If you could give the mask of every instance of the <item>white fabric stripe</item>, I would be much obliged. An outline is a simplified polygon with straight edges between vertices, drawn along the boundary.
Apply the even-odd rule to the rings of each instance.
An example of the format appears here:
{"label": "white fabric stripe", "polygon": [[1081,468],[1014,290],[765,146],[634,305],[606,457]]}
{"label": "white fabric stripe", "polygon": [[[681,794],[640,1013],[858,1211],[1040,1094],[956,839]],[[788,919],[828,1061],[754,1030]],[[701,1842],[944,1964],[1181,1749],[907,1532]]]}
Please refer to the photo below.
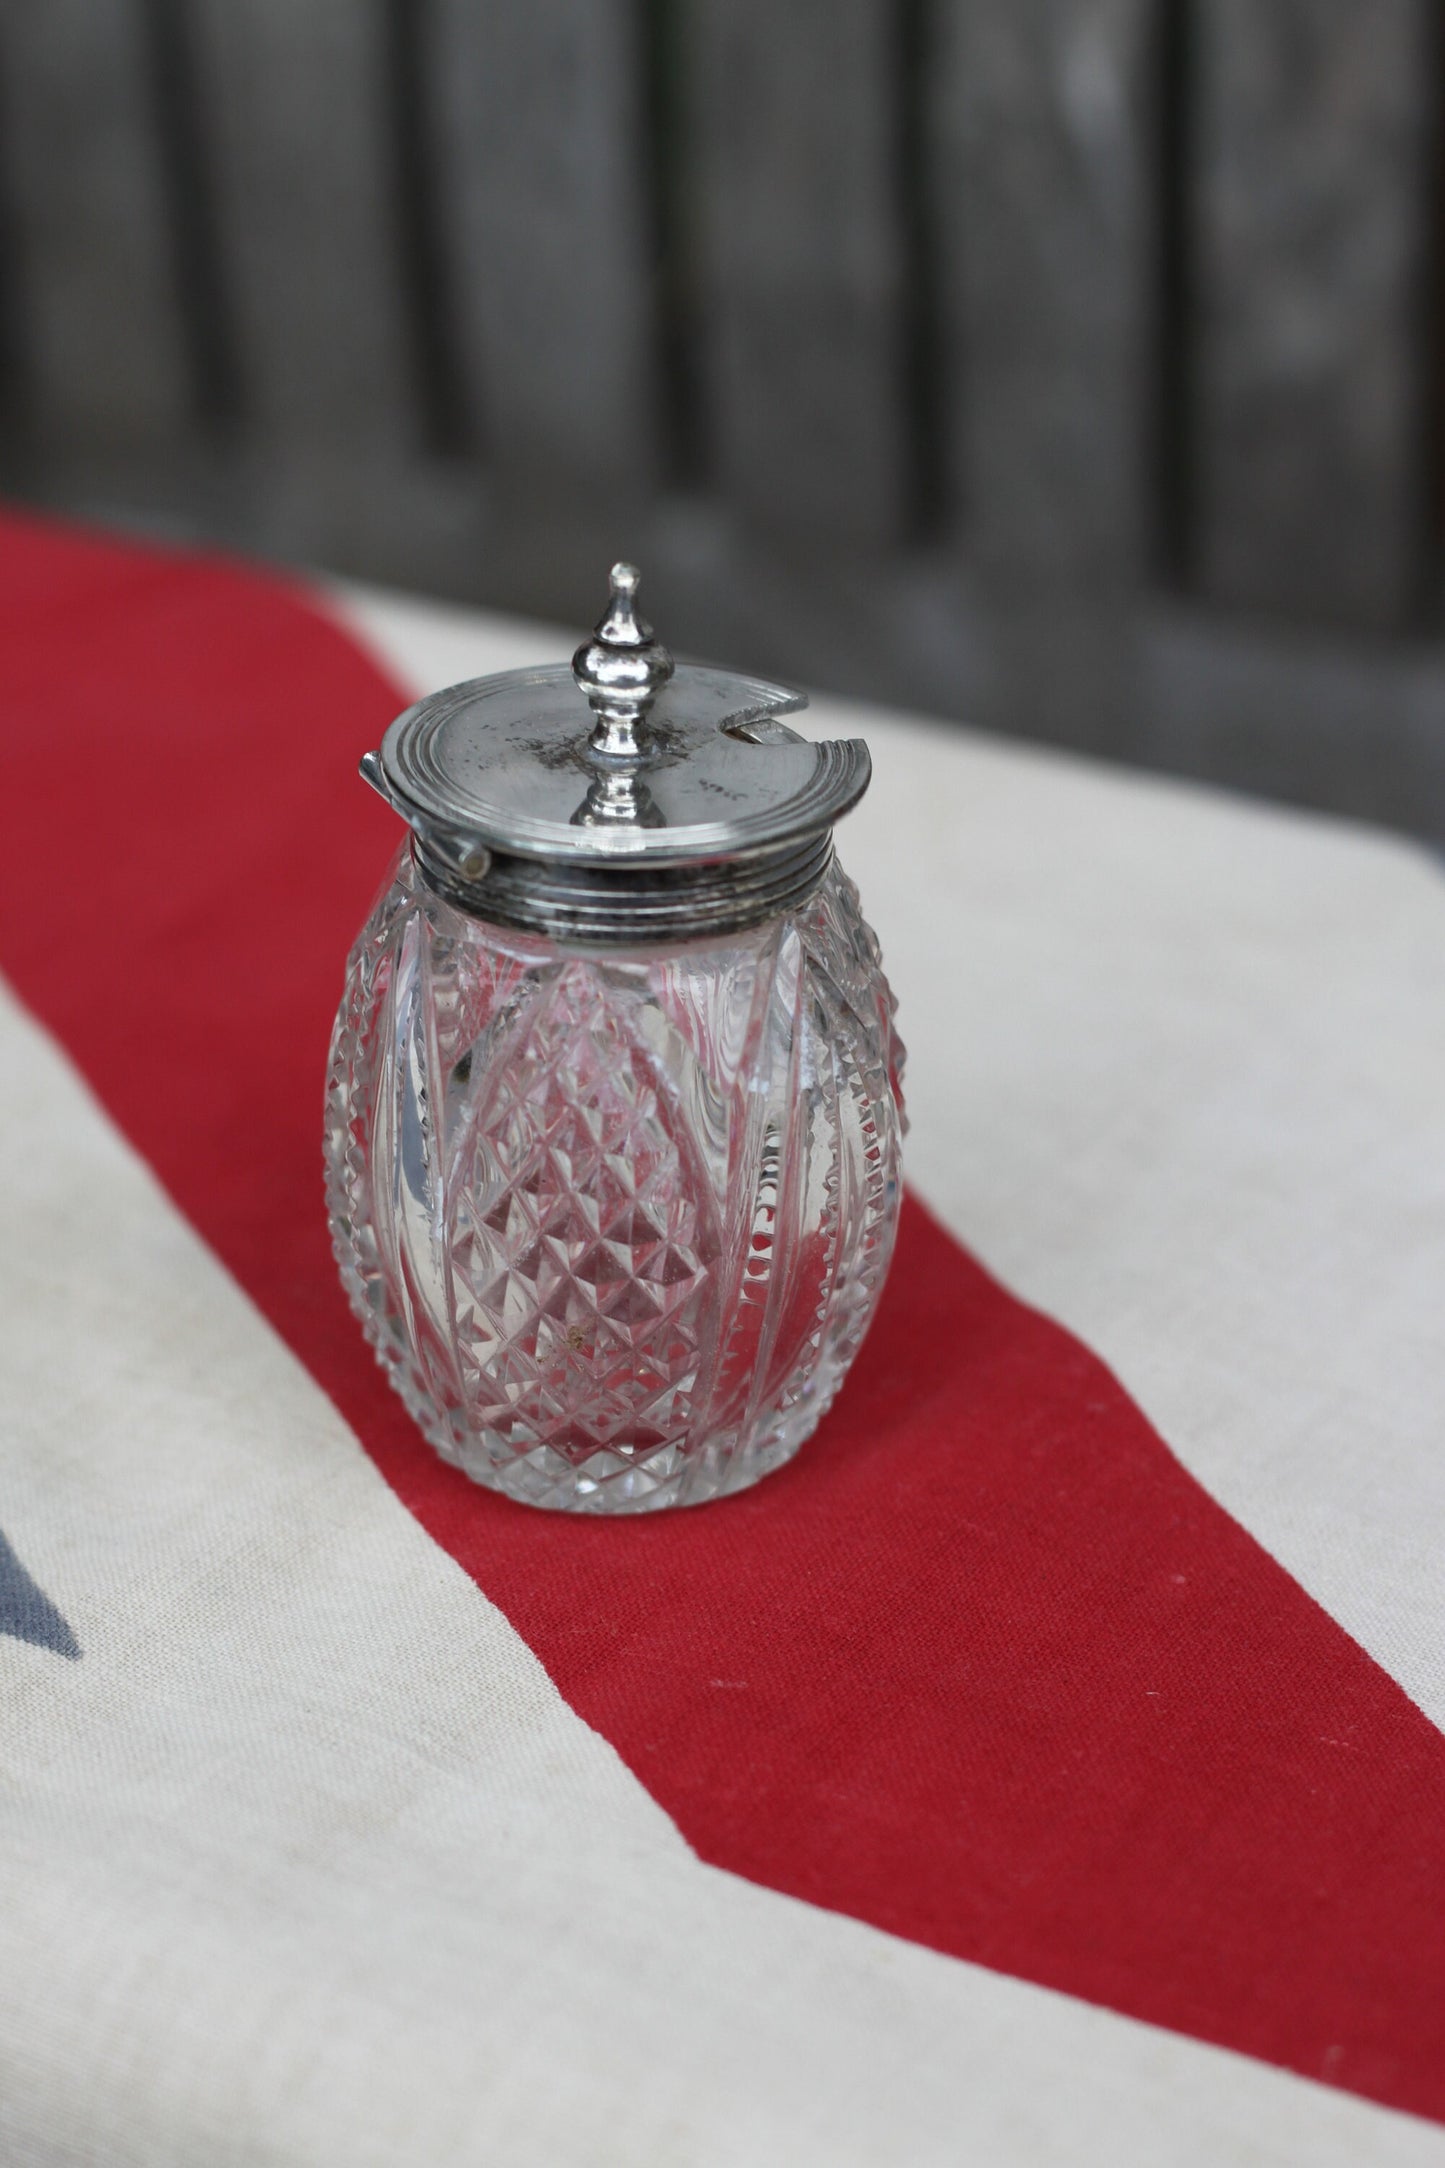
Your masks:
{"label": "white fabric stripe", "polygon": [[77,1633],[79,1660],[0,1636],[0,2154],[9,2168],[395,2168],[395,2164],[736,2163],[1177,2163],[1441,2163],[1445,2131],[944,1958],[704,1868],[602,1740],[570,1713],[515,1633],[390,1495],[333,1409],[182,1220],[41,1034],[0,993],[0,1094],[8,1124],[0,1174],[0,1372],[7,1384],[0,1485],[7,1534]]}
{"label": "white fabric stripe", "polygon": [[[1016,1291],[1074,1330],[1107,1361],[1190,1470],[1442,1727],[1445,1716],[1445,879],[1423,852],[1385,836],[820,699],[801,721],[817,735],[862,731],[874,749],[875,783],[838,840],[882,940],[910,1053],[908,1177],[965,1243]],[[342,610],[402,678],[418,687],[567,651],[568,635],[347,589]]]}

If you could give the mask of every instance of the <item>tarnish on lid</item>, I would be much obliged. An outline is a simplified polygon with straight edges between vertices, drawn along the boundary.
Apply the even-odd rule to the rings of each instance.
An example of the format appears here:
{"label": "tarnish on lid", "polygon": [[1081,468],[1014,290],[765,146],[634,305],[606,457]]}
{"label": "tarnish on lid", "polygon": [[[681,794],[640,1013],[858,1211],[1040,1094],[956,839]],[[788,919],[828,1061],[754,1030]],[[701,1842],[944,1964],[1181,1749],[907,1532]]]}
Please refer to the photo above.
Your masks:
{"label": "tarnish on lid", "polygon": [[400,715],[360,771],[414,829],[418,862],[432,885],[478,916],[566,939],[633,944],[733,930],[798,905],[830,863],[832,823],[858,801],[870,780],[870,757],[862,740],[808,742],[781,719],[807,704],[801,693],[748,676],[675,663],[637,610],[638,572],[623,563],[612,568],[609,608],[571,663],[481,677],[434,693]]}

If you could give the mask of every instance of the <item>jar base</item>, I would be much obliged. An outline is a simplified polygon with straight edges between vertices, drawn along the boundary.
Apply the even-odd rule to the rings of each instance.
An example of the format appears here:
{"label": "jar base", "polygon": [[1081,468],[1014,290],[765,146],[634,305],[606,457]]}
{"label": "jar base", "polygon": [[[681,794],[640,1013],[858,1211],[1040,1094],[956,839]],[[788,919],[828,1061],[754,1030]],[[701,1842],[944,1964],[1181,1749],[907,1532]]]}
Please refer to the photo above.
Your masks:
{"label": "jar base", "polygon": [[834,1395],[822,1393],[816,1380],[788,1407],[764,1412],[754,1420],[746,1443],[727,1432],[698,1446],[676,1443],[650,1447],[639,1456],[623,1441],[576,1461],[556,1445],[541,1442],[528,1451],[494,1434],[478,1433],[459,1412],[439,1409],[415,1376],[405,1352],[393,1346],[375,1344],[376,1359],[430,1447],[472,1481],[515,1502],[545,1511],[611,1517],[641,1514],[709,1503],[749,1488],[790,1461],[814,1433]]}

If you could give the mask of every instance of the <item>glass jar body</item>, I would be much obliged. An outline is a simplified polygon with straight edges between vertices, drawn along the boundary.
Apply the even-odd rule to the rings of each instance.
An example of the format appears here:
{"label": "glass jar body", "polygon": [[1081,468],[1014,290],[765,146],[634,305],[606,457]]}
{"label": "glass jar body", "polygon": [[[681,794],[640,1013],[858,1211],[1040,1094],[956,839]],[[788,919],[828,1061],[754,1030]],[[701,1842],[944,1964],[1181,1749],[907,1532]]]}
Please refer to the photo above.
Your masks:
{"label": "glass jar body", "polygon": [[887,1271],[900,1201],[901,1110],[892,999],[853,887],[835,864],[801,910],[730,936],[628,951],[573,948],[478,921],[431,891],[405,848],[352,953],[330,1053],[325,1132],[328,1210],[344,1286],[379,1359],[430,1443],[475,1479],[535,1506],[620,1513],[705,1501],[746,1486],[793,1455],[828,1408],[870,1322]]}

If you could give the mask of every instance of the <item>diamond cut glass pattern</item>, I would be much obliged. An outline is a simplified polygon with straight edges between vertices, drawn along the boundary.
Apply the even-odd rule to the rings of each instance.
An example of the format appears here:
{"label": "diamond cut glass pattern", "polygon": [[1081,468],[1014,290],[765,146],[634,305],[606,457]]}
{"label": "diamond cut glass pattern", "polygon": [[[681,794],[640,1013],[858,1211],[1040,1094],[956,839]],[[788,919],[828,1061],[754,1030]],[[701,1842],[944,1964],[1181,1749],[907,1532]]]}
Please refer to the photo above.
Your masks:
{"label": "diamond cut glass pattern", "polygon": [[353,951],[331,1050],[326,1121],[327,1190],[333,1240],[348,1295],[395,1387],[433,1446],[477,1480],[532,1505],[621,1513],[704,1501],[748,1485],[793,1455],[828,1408],[869,1324],[885,1276],[899,1209],[900,1061],[891,997],[853,886],[834,864],[805,906],[740,933],[650,950],[588,950],[493,926],[452,906],[420,881],[407,848]]}

